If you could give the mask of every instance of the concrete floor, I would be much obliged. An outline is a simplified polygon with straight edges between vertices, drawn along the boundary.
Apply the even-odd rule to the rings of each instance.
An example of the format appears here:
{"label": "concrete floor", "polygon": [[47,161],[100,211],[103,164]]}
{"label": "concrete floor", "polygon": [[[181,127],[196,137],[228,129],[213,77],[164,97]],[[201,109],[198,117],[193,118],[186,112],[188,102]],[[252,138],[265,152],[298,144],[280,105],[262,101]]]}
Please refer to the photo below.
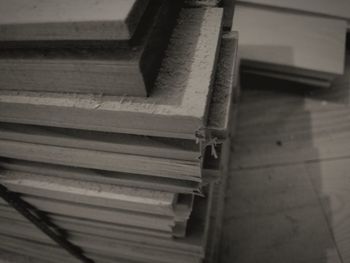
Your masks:
{"label": "concrete floor", "polygon": [[232,155],[226,202],[221,257],[221,263],[350,263],[350,53],[348,53],[346,75],[335,82],[332,88],[323,90],[298,87],[286,83],[246,76],[242,82],[243,90],[240,104],[238,126]]}

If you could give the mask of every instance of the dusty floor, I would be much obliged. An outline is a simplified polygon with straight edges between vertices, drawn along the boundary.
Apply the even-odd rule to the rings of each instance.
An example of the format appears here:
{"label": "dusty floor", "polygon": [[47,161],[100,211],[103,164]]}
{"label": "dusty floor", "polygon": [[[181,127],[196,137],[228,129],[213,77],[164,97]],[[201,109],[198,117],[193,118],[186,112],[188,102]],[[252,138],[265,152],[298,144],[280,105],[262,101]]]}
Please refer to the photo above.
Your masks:
{"label": "dusty floor", "polygon": [[249,77],[244,79],[239,112],[239,119],[231,163],[225,213],[221,263],[345,263],[350,262],[350,56],[348,52],[346,74],[334,84],[333,88],[324,90],[304,88],[297,89],[292,85],[274,81],[264,82],[268,88],[261,88],[261,79]]}

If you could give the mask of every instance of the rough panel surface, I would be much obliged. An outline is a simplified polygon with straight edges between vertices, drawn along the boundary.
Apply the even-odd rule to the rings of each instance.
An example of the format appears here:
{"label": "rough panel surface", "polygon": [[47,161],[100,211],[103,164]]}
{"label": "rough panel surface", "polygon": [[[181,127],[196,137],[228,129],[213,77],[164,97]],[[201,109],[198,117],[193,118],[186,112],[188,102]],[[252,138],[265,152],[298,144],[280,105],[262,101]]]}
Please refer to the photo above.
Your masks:
{"label": "rough panel surface", "polygon": [[148,0],[121,0],[117,1],[113,0],[62,0],[58,1],[50,0],[10,0],[12,1],[0,0],[0,41],[57,40],[125,40],[131,38],[148,3]]}
{"label": "rough panel surface", "polygon": [[175,29],[155,87],[148,98],[106,96],[100,95],[88,95],[30,92],[20,92],[0,91],[0,117],[2,121],[43,125],[118,132],[136,134],[168,136],[193,139],[197,129],[205,125],[208,106],[218,50],[223,12],[220,8],[204,8],[202,9],[185,9],[181,12],[178,25]]}

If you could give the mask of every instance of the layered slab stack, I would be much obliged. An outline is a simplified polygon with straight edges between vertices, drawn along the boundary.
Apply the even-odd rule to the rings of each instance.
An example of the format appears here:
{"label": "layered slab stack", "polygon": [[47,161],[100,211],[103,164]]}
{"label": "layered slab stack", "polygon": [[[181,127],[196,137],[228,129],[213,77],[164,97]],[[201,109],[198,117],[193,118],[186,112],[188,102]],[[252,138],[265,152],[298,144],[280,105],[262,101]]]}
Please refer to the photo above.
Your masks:
{"label": "layered slab stack", "polygon": [[97,1],[59,1],[59,3],[49,0],[40,1],[36,0],[17,0],[10,3],[6,1],[0,1],[0,36],[0,90],[22,90],[52,92],[72,92],[119,95],[146,96],[152,89],[170,34],[181,1],[176,3],[166,0],[147,1],[135,0],[131,1],[127,0],[115,1],[111,0]]}
{"label": "layered slab stack", "polygon": [[302,13],[310,15],[340,19],[348,21],[348,29],[350,29],[350,2],[346,0],[336,0],[332,1],[322,0],[310,0],[306,1],[300,0],[247,0],[238,0],[237,3],[244,3],[249,4],[269,7],[277,9],[285,10],[291,12]]}
{"label": "layered slab stack", "polygon": [[[16,193],[62,232],[69,241],[82,249],[85,255],[97,262],[202,262],[215,246],[207,236],[215,236],[220,220],[230,141],[230,128],[235,121],[233,117],[234,97],[237,91],[237,68],[236,63],[237,37],[234,33],[222,34],[223,9],[218,8],[184,8],[179,14],[158,75],[149,97],[139,97],[107,95],[91,87],[98,94],[64,93],[62,89],[29,91],[21,84],[10,90],[0,89],[0,183]],[[0,249],[12,252],[48,262],[78,262],[5,202],[0,201]],[[62,32],[51,32],[50,39],[41,42],[49,52],[55,52],[56,35]],[[129,16],[117,24],[127,36],[138,31],[125,22],[130,20]],[[9,57],[3,60],[12,63],[14,39],[5,39],[6,53]],[[141,13],[142,6],[130,5],[129,14]],[[22,60],[11,71],[17,72],[27,62]],[[94,34],[82,30],[80,39]],[[64,32],[70,42],[77,35],[69,35],[68,30]],[[88,52],[99,52],[94,42]],[[80,68],[79,74],[89,74],[88,68]],[[19,46],[20,53],[33,41]],[[158,1],[168,8],[172,6],[168,1]],[[145,7],[145,13],[154,5],[155,1]],[[42,61],[56,61],[51,55]],[[4,28],[10,38],[14,31]],[[101,80],[91,77],[97,86]],[[61,42],[60,49],[65,48],[66,42]],[[129,88],[123,85],[123,92],[128,92]],[[60,29],[65,30],[71,26],[67,24]],[[123,43],[125,49],[131,43]],[[132,25],[138,20],[134,16]],[[19,31],[18,36],[26,37]],[[90,62],[93,68],[96,61]],[[16,75],[8,74],[9,79]],[[37,31],[39,39],[42,32]]]}
{"label": "layered slab stack", "polygon": [[[344,73],[345,54],[345,50],[347,26],[347,21],[340,19],[295,12],[289,10],[276,8],[269,4],[265,6],[265,2],[276,2],[276,6],[283,5],[282,1],[263,1],[258,0],[256,1],[241,1],[236,5],[234,19],[232,29],[239,31],[240,39],[240,55],[242,66],[242,71],[247,73],[298,82],[314,86],[329,87],[334,78]],[[311,5],[312,0],[304,5]],[[295,4],[299,1],[288,1]],[[316,1],[314,5],[320,6]],[[336,6],[333,2],[329,4]]]}

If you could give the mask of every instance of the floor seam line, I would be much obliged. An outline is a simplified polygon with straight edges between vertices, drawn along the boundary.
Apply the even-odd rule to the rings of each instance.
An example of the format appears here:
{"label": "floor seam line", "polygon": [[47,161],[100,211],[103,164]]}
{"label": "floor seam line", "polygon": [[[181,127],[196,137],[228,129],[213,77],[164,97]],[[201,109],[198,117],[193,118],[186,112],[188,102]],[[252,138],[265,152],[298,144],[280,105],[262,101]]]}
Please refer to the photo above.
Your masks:
{"label": "floor seam line", "polygon": [[314,194],[315,194],[321,209],[323,215],[326,222],[327,228],[331,236],[333,242],[335,246],[337,253],[338,256],[341,263],[344,263],[344,259],[343,258],[337,242],[332,230],[332,228],[326,212],[323,205],[319,194],[315,188],[314,182],[313,181],[308,170],[309,169],[304,168],[308,179],[310,181]]}

